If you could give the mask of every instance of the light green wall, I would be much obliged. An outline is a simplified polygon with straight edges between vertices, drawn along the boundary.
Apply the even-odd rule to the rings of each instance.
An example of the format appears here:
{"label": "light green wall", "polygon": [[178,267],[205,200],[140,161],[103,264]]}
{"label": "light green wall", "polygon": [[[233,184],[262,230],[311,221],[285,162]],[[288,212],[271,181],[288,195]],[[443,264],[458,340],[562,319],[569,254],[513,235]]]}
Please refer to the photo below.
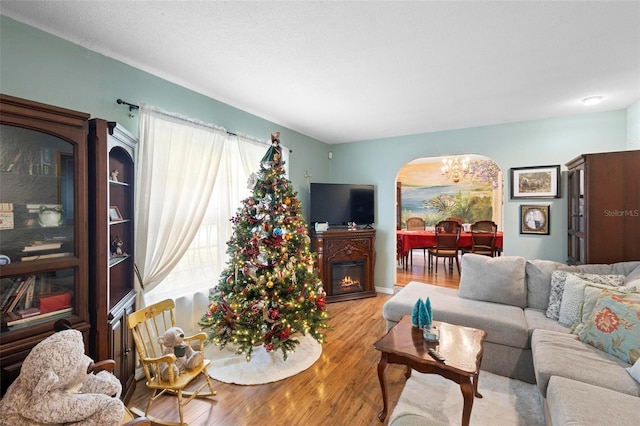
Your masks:
{"label": "light green wall", "polygon": [[632,150],[640,150],[640,100],[627,109],[627,149]]}
{"label": "light green wall", "polygon": [[[376,287],[391,289],[395,279],[395,175],[405,163],[420,157],[473,153],[487,156],[496,161],[505,173],[505,254],[562,261],[566,260],[566,180],[563,175],[562,199],[515,201],[509,200],[508,172],[511,167],[546,165],[564,164],[581,153],[635,149],[627,143],[628,133],[637,135],[640,112],[638,103],[630,110],[440,132],[335,145],[331,146],[156,77],[0,15],[0,92],[7,94],[90,113],[94,117],[117,121],[137,135],[137,113],[130,119],[128,108],[115,104],[117,98],[154,105],[163,109],[267,140],[271,131],[280,130],[283,143],[293,150],[290,162],[290,177],[307,213],[308,199],[305,172],[312,174],[311,182],[373,183],[377,187],[376,206],[377,243]],[[551,236],[519,236],[519,204],[551,204]],[[333,160],[328,160],[328,151],[333,151]],[[627,120],[636,124],[627,127]]]}
{"label": "light green wall", "polygon": [[[374,183],[377,187],[376,214],[377,242],[376,285],[389,288],[394,282],[395,264],[395,176],[403,165],[416,158],[462,154],[479,154],[493,159],[503,171],[505,183],[504,226],[504,254],[565,262],[567,257],[566,236],[566,162],[583,153],[624,150],[626,143],[626,110],[582,115],[577,116],[439,132],[358,142],[332,146],[331,177],[336,182]],[[509,169],[513,167],[540,166],[561,164],[563,172],[561,198],[545,200],[510,200]],[[519,209],[521,204],[550,204],[550,236],[519,235]]]}

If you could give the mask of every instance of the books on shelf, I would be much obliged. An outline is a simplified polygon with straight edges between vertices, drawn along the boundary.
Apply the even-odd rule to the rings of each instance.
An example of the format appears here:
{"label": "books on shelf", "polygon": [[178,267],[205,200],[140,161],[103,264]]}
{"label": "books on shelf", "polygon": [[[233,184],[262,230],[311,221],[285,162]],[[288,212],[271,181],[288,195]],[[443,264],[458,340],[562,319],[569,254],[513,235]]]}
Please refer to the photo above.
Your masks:
{"label": "books on shelf", "polygon": [[16,292],[22,283],[21,279],[17,278],[12,281],[11,285],[4,289],[3,288],[3,293],[0,305],[0,312],[5,312],[8,305],[14,298]]}
{"label": "books on shelf", "polygon": [[21,257],[21,261],[28,261],[41,260],[45,259],[63,257],[71,256],[74,254],[70,252],[60,252],[58,253],[54,253],[40,254],[28,256]]}
{"label": "books on shelf", "polygon": [[[65,308],[50,312],[33,314],[22,317],[17,313],[6,313],[3,315],[3,319],[8,327],[24,324],[34,321],[38,321],[56,316],[65,314],[70,313],[74,310],[72,307]],[[29,312],[35,312],[34,310]]]}
{"label": "books on shelf", "polygon": [[28,298],[29,308],[33,301],[34,290],[36,278],[34,274],[25,279],[19,280],[17,287],[14,284],[8,292],[9,294],[8,298],[3,303],[3,312],[12,312],[24,297],[25,301],[22,306],[26,307],[26,303]]}
{"label": "books on shelf", "polygon": [[28,213],[38,213],[40,212],[40,208],[43,207],[47,209],[61,209],[63,205],[59,204],[44,204],[33,203],[29,204],[25,204],[28,211]]}
{"label": "books on shelf", "polygon": [[0,229],[14,229],[14,218],[13,203],[0,203]]}
{"label": "books on shelf", "polygon": [[35,241],[29,245],[28,245],[23,248],[23,252],[42,251],[48,250],[57,249],[61,248],[63,241]]}

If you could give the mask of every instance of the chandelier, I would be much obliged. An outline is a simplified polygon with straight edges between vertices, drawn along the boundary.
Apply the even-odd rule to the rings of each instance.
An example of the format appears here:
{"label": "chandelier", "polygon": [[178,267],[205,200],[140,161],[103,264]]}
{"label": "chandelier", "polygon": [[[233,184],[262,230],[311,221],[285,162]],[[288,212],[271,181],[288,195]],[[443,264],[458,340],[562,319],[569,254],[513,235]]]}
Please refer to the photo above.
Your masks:
{"label": "chandelier", "polygon": [[441,170],[442,170],[442,174],[446,179],[450,179],[457,183],[462,179],[463,179],[470,173],[469,164],[469,158],[467,157],[463,158],[459,161],[458,157],[454,157],[453,159],[449,158],[444,158],[442,161],[443,164]]}

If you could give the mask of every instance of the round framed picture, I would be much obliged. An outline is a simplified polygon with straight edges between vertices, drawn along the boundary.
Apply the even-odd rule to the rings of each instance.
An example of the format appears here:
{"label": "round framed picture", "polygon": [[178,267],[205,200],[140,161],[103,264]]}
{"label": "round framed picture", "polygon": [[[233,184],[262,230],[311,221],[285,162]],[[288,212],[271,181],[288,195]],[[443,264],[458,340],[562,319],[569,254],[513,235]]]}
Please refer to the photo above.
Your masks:
{"label": "round framed picture", "polygon": [[549,235],[549,205],[521,205],[521,217],[520,234],[536,234]]}

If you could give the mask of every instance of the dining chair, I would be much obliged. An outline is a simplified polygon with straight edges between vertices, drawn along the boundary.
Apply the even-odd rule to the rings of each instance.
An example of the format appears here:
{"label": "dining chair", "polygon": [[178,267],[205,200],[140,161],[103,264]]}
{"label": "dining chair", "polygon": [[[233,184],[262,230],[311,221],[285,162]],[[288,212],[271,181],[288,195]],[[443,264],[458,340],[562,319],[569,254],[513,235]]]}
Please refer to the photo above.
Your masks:
{"label": "dining chair", "polygon": [[460,224],[462,225],[464,222],[462,218],[455,216],[452,216],[448,217],[444,220],[452,220],[456,221]]}
{"label": "dining chair", "polygon": [[435,257],[435,272],[437,275],[438,267],[438,258],[442,258],[450,260],[449,269],[452,274],[453,270],[453,260],[455,260],[459,274],[460,272],[460,266],[458,257],[459,251],[459,242],[462,225],[457,221],[453,220],[444,220],[439,222],[435,226],[435,230],[436,246],[428,249],[429,257],[429,270],[431,270],[433,257]]}
{"label": "dining chair", "polygon": [[[426,223],[424,219],[420,217],[409,217],[406,221],[406,229],[410,231],[424,231],[426,228]],[[414,248],[418,250],[423,249],[423,257],[426,264],[426,251],[429,247],[422,247],[420,248]],[[406,253],[411,262],[412,267],[412,255],[413,249]],[[406,262],[407,268],[409,262]]]}
{"label": "dining chair", "polygon": [[472,245],[471,252],[472,253],[494,257],[496,254],[496,246],[495,246],[497,230],[497,224],[490,220],[481,220],[474,222],[471,226]]}

